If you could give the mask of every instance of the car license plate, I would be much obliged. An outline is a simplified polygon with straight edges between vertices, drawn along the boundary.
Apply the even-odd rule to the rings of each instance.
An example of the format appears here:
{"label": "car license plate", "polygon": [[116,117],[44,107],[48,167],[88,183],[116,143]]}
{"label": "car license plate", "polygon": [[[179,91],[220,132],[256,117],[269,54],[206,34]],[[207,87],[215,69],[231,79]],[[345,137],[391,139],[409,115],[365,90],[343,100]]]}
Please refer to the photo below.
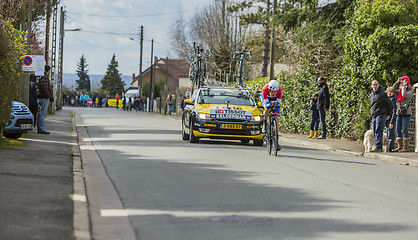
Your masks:
{"label": "car license plate", "polygon": [[20,127],[20,129],[31,129],[32,125],[30,124],[21,124]]}
{"label": "car license plate", "polygon": [[228,129],[242,129],[242,125],[238,124],[223,124],[222,123],[221,128]]}

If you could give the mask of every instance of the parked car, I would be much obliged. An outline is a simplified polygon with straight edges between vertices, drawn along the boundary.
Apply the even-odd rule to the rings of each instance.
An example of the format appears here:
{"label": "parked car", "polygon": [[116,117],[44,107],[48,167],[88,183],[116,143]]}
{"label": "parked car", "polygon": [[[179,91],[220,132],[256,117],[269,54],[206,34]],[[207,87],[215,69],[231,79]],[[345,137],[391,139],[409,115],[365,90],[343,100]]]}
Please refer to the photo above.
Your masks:
{"label": "parked car", "polygon": [[188,140],[192,143],[198,143],[200,138],[225,139],[239,140],[243,143],[247,143],[252,139],[255,146],[263,146],[263,135],[261,128],[261,113],[249,91],[241,87],[223,86],[218,86],[214,85],[197,89],[194,93],[191,98],[184,101],[186,105],[183,112],[182,119],[182,140]]}
{"label": "parked car", "polygon": [[12,138],[16,139],[22,136],[23,133],[28,131],[29,130],[33,129],[33,122],[34,122],[32,113],[31,113],[26,105],[20,102],[14,101],[12,103],[12,109],[11,116],[3,130],[3,136],[7,138]]}

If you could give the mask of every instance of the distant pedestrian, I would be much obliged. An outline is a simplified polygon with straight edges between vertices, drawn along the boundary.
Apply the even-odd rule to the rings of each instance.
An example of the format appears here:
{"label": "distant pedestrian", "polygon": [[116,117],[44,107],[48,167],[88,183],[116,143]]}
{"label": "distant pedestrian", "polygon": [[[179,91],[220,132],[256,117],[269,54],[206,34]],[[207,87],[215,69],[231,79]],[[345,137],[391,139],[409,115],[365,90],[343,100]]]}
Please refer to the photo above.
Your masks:
{"label": "distant pedestrian", "polygon": [[83,107],[84,105],[84,97],[83,93],[80,93],[80,97],[79,95],[80,99],[80,107]]}
{"label": "distant pedestrian", "polygon": [[88,107],[89,103],[89,100],[90,98],[87,92],[86,92],[84,96],[84,106],[87,107]]}
{"label": "distant pedestrian", "polygon": [[172,113],[175,100],[175,97],[171,94],[170,93],[167,97],[166,102],[168,106],[168,115],[172,116],[171,115],[171,113]]}
{"label": "distant pedestrian", "polygon": [[140,100],[138,96],[135,96],[134,103],[134,107],[137,112],[140,111]]}
{"label": "distant pedestrian", "polygon": [[117,92],[115,96],[116,102],[116,109],[120,108],[119,107],[120,96]]}
{"label": "distant pedestrian", "polygon": [[30,111],[33,115],[34,119],[33,126],[36,127],[38,110],[38,102],[36,88],[36,77],[33,73],[30,77],[29,88],[29,109]]}
{"label": "distant pedestrian", "polygon": [[40,134],[50,134],[50,132],[46,131],[45,124],[45,119],[47,114],[48,106],[50,102],[53,102],[53,94],[51,86],[50,87],[49,77],[51,70],[50,66],[46,64],[45,68],[45,72],[44,76],[36,78],[36,87],[37,97],[39,109],[38,108],[37,129],[37,133]]}
{"label": "distant pedestrian", "polygon": [[397,135],[396,142],[398,143],[398,147],[392,151],[395,152],[410,152],[409,145],[411,139],[409,135],[409,124],[411,117],[412,113],[411,102],[413,97],[414,91],[410,83],[409,77],[405,76],[399,78],[395,83],[392,88],[392,92],[395,93],[399,87],[397,100],[396,105],[397,105],[396,130]]}
{"label": "distant pedestrian", "polygon": [[103,96],[101,93],[98,98],[98,104],[99,108],[101,108],[103,104]]}
{"label": "distant pedestrian", "polygon": [[97,107],[96,102],[96,96],[93,92],[92,99],[92,107]]}
{"label": "distant pedestrian", "polygon": [[392,103],[382,87],[379,84],[377,80],[373,80],[371,84],[372,91],[370,95],[371,104],[372,126],[374,134],[375,140],[375,147],[369,152],[382,152],[383,142],[383,136],[384,128],[386,124],[386,120],[389,120],[391,114],[393,109],[393,103]]}
{"label": "distant pedestrian", "polygon": [[126,110],[126,97],[124,96],[122,100],[122,107],[125,112]]}
{"label": "distant pedestrian", "polygon": [[324,77],[319,77],[317,81],[318,86],[320,89],[318,95],[317,103],[317,107],[321,124],[322,132],[321,136],[317,137],[317,139],[326,139],[327,130],[326,127],[326,112],[329,110],[330,102],[329,90]]}
{"label": "distant pedestrian", "polygon": [[129,111],[131,111],[133,107],[133,102],[131,97],[128,98],[127,109]]}
{"label": "distant pedestrian", "polygon": [[310,102],[310,106],[309,108],[311,111],[310,130],[310,135],[307,137],[310,138],[317,138],[318,134],[319,122],[319,112],[317,108],[317,105],[318,93],[314,93],[313,97]]}
{"label": "distant pedestrian", "polygon": [[187,98],[188,97],[184,96],[183,97],[180,107],[181,105],[182,112],[183,112],[186,105],[185,101]]}

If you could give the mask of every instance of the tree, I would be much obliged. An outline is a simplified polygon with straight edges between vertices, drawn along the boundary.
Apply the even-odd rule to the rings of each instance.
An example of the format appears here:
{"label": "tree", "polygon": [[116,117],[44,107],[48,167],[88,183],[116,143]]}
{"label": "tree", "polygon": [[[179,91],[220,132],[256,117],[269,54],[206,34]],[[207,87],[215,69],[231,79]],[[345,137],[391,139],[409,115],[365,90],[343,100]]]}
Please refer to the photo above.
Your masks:
{"label": "tree", "polygon": [[79,79],[77,80],[76,81],[77,86],[77,90],[81,91],[84,90],[89,91],[91,90],[90,77],[89,78],[87,67],[88,65],[84,56],[84,53],[77,64],[77,68],[76,73]]}
{"label": "tree", "polygon": [[410,14],[413,0],[398,1],[394,0],[358,0],[356,8],[352,11],[347,11],[346,18],[347,16],[348,30],[345,39],[344,73],[351,81],[345,88],[346,94],[353,92],[358,93],[359,98],[354,99],[350,106],[351,111],[356,113],[356,135],[360,136],[368,129],[370,120],[370,114],[369,110],[370,102],[367,98],[370,82],[377,79],[382,87],[391,86],[397,78],[404,75],[408,75],[412,79],[418,78],[418,72],[416,66],[418,66],[418,19],[415,14]]}
{"label": "tree", "polygon": [[240,17],[242,25],[246,25],[255,24],[260,25],[264,28],[263,47],[263,65],[262,70],[261,77],[267,76],[268,64],[269,64],[270,44],[270,37],[271,33],[270,29],[271,1],[269,0],[260,0],[254,1],[250,0],[246,0],[231,6],[227,8],[229,12],[239,12],[244,13]]}
{"label": "tree", "polygon": [[227,6],[230,1],[222,0],[210,4],[195,13],[190,24],[186,24],[181,15],[175,24],[174,30],[171,35],[173,40],[172,43],[179,56],[185,59],[189,59],[193,51],[193,41],[205,49],[210,49],[213,53],[208,62],[208,67],[210,72],[229,72],[231,66],[235,61],[232,57],[234,52],[243,50],[246,37],[248,32],[247,27],[243,26],[239,23],[239,16],[235,13],[227,12]]}
{"label": "tree", "polygon": [[102,86],[101,89],[104,89],[103,90],[111,95],[115,95],[117,93],[121,93],[124,91],[124,87],[125,83],[122,81],[121,77],[122,73],[119,73],[118,67],[118,63],[116,60],[115,54],[113,54],[110,64],[109,64],[107,69],[106,74],[102,80],[101,81]]}

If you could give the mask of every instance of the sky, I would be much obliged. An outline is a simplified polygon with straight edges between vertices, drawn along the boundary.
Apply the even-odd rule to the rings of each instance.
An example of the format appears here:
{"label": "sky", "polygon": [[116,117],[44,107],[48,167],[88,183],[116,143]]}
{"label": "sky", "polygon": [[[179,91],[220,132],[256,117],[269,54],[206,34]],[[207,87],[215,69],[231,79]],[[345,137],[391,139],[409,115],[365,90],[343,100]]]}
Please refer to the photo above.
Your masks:
{"label": "sky", "polygon": [[[151,39],[154,39],[154,56],[161,58],[175,58],[175,54],[170,41],[170,32],[181,13],[185,21],[191,18],[195,11],[216,0],[60,0],[66,12],[65,29],[63,70],[64,73],[75,73],[80,59],[84,53],[88,66],[89,74],[104,74],[114,53],[119,64],[119,71],[124,75],[139,74],[139,32],[140,26],[144,25],[143,62],[142,67],[143,71],[150,66],[151,50]],[[331,2],[336,0],[320,0],[320,2]],[[70,30],[81,28],[81,31],[72,31]]]}
{"label": "sky", "polygon": [[[170,32],[179,14],[183,14],[184,19],[190,18],[196,10],[214,0],[88,0],[62,0],[62,4],[66,12],[64,47],[63,73],[75,73],[80,58],[84,53],[88,66],[89,74],[104,74],[114,53],[119,64],[119,71],[124,75],[139,74],[139,26],[144,25],[143,62],[142,70],[150,66],[151,50],[151,39],[154,39],[154,56],[161,58],[174,58],[175,54],[170,43]],[[70,31],[80,27],[82,31]]]}

